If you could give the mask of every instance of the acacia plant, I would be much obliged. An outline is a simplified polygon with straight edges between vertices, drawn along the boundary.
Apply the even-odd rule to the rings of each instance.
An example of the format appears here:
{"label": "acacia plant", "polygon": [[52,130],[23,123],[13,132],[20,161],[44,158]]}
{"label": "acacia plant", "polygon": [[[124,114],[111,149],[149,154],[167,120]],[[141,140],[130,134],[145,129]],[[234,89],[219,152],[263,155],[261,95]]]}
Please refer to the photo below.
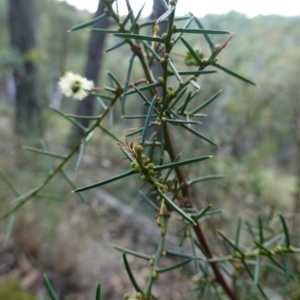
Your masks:
{"label": "acacia plant", "polygon": [[[253,82],[225,67],[218,60],[218,54],[228,46],[232,33],[224,30],[205,29],[198,18],[191,13],[185,17],[175,18],[177,0],[171,0],[169,4],[161,0],[167,12],[157,19],[153,16],[147,21],[141,20],[142,8],[135,17],[127,0],[128,14],[123,18],[115,11],[114,0],[102,0],[106,7],[104,14],[91,21],[72,28],[71,32],[85,28],[109,18],[113,26],[109,29],[94,28],[90,30],[105,34],[110,34],[121,39],[115,45],[106,50],[106,54],[121,47],[124,53],[131,53],[125,82],[121,84],[119,76],[108,73],[111,86],[95,87],[92,82],[76,74],[69,73],[61,79],[59,85],[65,95],[80,100],[88,95],[93,95],[103,108],[100,115],[92,117],[66,114],[56,109],[54,111],[81,129],[85,135],[70,152],[64,155],[49,152],[45,146],[40,149],[29,147],[27,149],[46,156],[62,159],[55,169],[50,168],[49,173],[39,185],[24,195],[19,195],[13,202],[11,208],[1,217],[13,219],[13,212],[32,198],[40,195],[42,190],[56,174],[62,173],[78,194],[84,199],[82,192],[130,177],[143,187],[138,191],[142,198],[156,214],[153,220],[160,229],[160,235],[155,253],[147,254],[116,246],[122,253],[125,268],[136,291],[135,295],[124,294],[124,299],[157,299],[158,295],[153,295],[152,287],[159,279],[159,274],[175,269],[184,268],[188,278],[193,281],[195,288],[187,299],[269,299],[278,294],[294,292],[297,298],[297,272],[290,269],[288,255],[292,253],[299,253],[300,249],[293,247],[285,219],[281,214],[264,221],[258,217],[258,226],[243,224],[240,218],[234,239],[218,231],[219,237],[228,253],[219,256],[213,240],[208,238],[200,224],[220,210],[212,210],[212,205],[204,206],[192,190],[197,183],[209,180],[218,179],[223,176],[210,174],[197,178],[190,178],[187,166],[191,164],[201,164],[213,157],[209,155],[196,156],[192,149],[181,159],[180,146],[174,138],[179,133],[199,139],[216,147],[216,143],[198,131],[202,110],[218,98],[221,92],[217,91],[207,99],[202,99],[199,82],[202,77],[220,70],[244,82],[256,86]],[[117,142],[114,147],[120,147],[120,154],[127,159],[127,169],[122,173],[84,187],[76,188],[65,171],[65,167],[73,156],[78,155],[78,166],[83,154],[85,146],[98,129]],[[136,129],[126,129],[126,139],[116,136],[102,124],[116,105],[120,105],[124,119],[138,119],[142,126]],[[149,262],[150,273],[146,286],[139,286],[127,258],[129,254]],[[180,225],[178,246],[185,243],[185,247],[173,249],[168,246],[166,238],[170,231],[175,232],[174,222],[169,222],[172,215],[177,215]],[[148,114],[132,115],[127,113],[127,104],[132,95],[148,108]],[[210,51],[207,56],[188,42],[187,35],[191,35],[207,44]],[[139,80],[131,81],[133,63],[138,64],[144,75]],[[162,69],[162,76],[155,79],[150,67],[158,63]],[[164,256],[175,257],[174,265],[162,267],[160,263]],[[211,37],[217,35],[228,35],[224,43],[215,45]],[[168,23],[167,30],[161,36],[157,35],[159,23]],[[44,278],[52,299],[58,299],[47,278]],[[85,118],[92,122],[89,128],[84,127],[76,120]],[[243,245],[240,237],[242,229],[249,237],[247,244]],[[185,49],[181,54],[173,49],[178,45]],[[100,284],[97,289],[96,299],[100,299]],[[175,24],[179,22],[186,22],[181,28]]]}

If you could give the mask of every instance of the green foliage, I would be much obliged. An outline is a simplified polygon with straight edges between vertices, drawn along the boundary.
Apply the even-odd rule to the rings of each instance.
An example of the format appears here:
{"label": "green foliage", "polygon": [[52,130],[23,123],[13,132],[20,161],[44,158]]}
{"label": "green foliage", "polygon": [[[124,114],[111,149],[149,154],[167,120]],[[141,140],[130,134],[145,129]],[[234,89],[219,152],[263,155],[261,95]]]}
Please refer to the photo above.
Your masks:
{"label": "green foliage", "polygon": [[[190,15],[182,28],[175,24],[176,1],[171,1],[166,13],[157,20],[152,20],[140,26],[140,13],[135,17],[131,11],[123,18],[113,10],[112,1],[102,0],[106,7],[106,13],[95,20],[83,22],[69,31],[75,31],[86,28],[109,17],[113,24],[111,30],[97,29],[99,33],[111,33],[113,44],[106,52],[121,52],[123,58],[128,58],[127,72],[108,73],[111,85],[89,90],[101,106],[100,115],[88,117],[67,114],[57,109],[53,110],[69,123],[78,126],[76,119],[89,119],[93,124],[88,128],[83,128],[84,136],[73,149],[66,153],[55,153],[48,150],[45,142],[41,147],[25,147],[25,149],[45,157],[48,170],[40,184],[26,193],[17,196],[1,219],[12,216],[16,210],[35,197],[42,197],[42,191],[57,174],[61,174],[83,201],[89,203],[80,193],[107,184],[118,183],[122,186],[122,180],[134,177],[139,193],[155,214],[155,222],[160,233],[154,253],[147,254],[118,246],[114,247],[122,252],[124,265],[136,293],[133,298],[147,300],[156,299],[153,286],[160,280],[160,273],[184,269],[186,279],[194,283],[195,289],[189,299],[209,298],[217,296],[221,299],[266,299],[286,293],[298,292],[298,270],[293,268],[291,256],[296,257],[300,251],[295,245],[288,221],[283,214],[276,215],[272,213],[266,217],[256,214],[249,216],[250,222],[239,219],[234,231],[222,227],[217,241],[223,243],[219,250],[215,245],[215,238],[209,238],[207,221],[218,223],[211,217],[222,212],[214,208],[213,197],[209,199],[212,203],[204,203],[196,184],[224,177],[216,172],[196,176],[193,168],[205,167],[213,156],[198,154],[198,148],[202,145],[202,151],[214,152],[219,143],[211,138],[215,134],[217,126],[211,126],[209,137],[203,134],[199,124],[202,110],[216,103],[221,92],[218,86],[209,83],[217,69],[237,81],[254,86],[254,82],[242,76],[230,61],[233,55],[223,58],[223,51],[230,46],[231,36],[216,45],[211,36],[231,34],[219,28],[221,20],[212,18],[213,29],[206,29],[196,17]],[[125,170],[111,177],[77,188],[66,167],[77,155],[76,170],[78,169],[86,147],[99,129],[116,143],[112,147],[119,147],[121,155],[126,162]],[[253,109],[257,103],[249,103],[245,115],[239,114],[229,100],[222,107],[235,117],[224,126],[228,130],[238,128],[238,123],[247,121],[248,127],[253,124],[252,116],[262,120],[268,117],[268,109]],[[106,123],[118,104],[125,120],[131,118],[140,128],[128,129],[124,141]],[[264,191],[263,175],[253,166],[248,172],[242,183],[259,199]],[[149,275],[145,286],[140,286],[128,255],[149,261]],[[168,30],[159,37],[151,32],[153,23],[168,21]],[[205,43],[204,51],[197,49],[188,37],[189,33],[195,35]],[[137,114],[129,104],[132,99],[146,107],[147,112]],[[227,142],[234,150],[239,147],[242,139],[236,131],[236,138]],[[167,235],[175,232],[178,237],[178,247],[168,244]],[[154,78],[151,68],[152,64],[160,64],[162,73],[160,77]],[[45,282],[52,299],[58,299],[46,276]],[[162,264],[164,257],[174,257],[175,262],[167,266]],[[241,95],[253,92],[244,86],[240,85]],[[188,151],[183,155],[176,149],[188,146]],[[96,291],[96,299],[100,299],[100,283]],[[181,135],[188,138],[181,140],[173,138]],[[248,159],[252,162],[256,155],[252,153]],[[213,196],[218,197],[217,191],[209,192]],[[230,202],[234,205],[233,199],[221,199]],[[58,163],[53,164],[52,159],[58,159]],[[206,84],[212,89],[207,93]],[[74,94],[83,87],[78,86]],[[181,52],[176,56],[174,49]],[[135,67],[140,71],[135,73]],[[223,188],[233,188],[228,185]],[[222,125],[221,121],[215,122]]]}

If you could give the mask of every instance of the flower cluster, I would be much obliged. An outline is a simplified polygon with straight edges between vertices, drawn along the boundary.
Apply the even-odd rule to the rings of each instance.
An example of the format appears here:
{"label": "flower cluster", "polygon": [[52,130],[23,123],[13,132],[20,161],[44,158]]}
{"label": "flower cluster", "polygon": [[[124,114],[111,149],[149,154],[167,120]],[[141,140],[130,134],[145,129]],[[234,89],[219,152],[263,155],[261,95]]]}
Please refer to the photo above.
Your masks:
{"label": "flower cluster", "polygon": [[91,81],[79,75],[72,72],[67,72],[64,76],[60,78],[58,84],[63,95],[73,98],[76,100],[81,100],[88,96],[88,91],[91,91],[94,86],[94,85],[93,81]]}

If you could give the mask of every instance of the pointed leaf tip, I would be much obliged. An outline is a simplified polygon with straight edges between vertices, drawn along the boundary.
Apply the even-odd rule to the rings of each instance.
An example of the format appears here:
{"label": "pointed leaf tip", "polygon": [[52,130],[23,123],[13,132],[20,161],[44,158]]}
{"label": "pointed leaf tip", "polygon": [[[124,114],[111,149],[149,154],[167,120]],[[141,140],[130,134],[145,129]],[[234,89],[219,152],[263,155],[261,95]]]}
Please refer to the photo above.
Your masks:
{"label": "pointed leaf tip", "polygon": [[96,296],[95,300],[101,300],[101,281],[100,281],[97,286],[96,292]]}

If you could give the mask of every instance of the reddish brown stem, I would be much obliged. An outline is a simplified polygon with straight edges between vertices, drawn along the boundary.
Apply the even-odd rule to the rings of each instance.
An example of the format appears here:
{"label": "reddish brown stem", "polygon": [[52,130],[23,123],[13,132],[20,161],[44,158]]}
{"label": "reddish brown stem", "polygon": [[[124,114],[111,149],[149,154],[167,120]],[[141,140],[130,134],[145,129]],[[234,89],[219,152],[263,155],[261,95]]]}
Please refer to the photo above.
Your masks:
{"label": "reddish brown stem", "polygon": [[[228,284],[223,274],[220,270],[218,264],[215,262],[210,263],[216,278],[216,281],[221,285],[228,296],[232,300],[238,300],[237,296],[234,289]],[[144,72],[147,79],[150,83],[154,83],[155,80],[141,48],[137,44],[132,50],[138,57],[141,63]],[[214,257],[212,252],[209,246],[206,238],[198,222],[197,222],[193,229],[198,240],[202,246],[205,252],[206,257],[209,259]],[[167,126],[167,124],[163,124],[164,128],[164,135],[165,149],[168,153],[172,162],[176,157],[176,153],[174,143]],[[182,189],[182,195],[191,203],[190,198],[188,185],[184,173],[180,167],[176,167],[175,170],[179,183],[183,183]]]}
{"label": "reddish brown stem", "polygon": [[[234,300],[238,300],[238,298],[234,290],[227,282],[223,274],[220,270],[216,262],[211,262],[211,266],[214,272],[216,279],[216,280],[223,288],[226,293],[229,297],[230,299]],[[202,246],[206,253],[207,258],[209,259],[214,257],[213,253],[212,253],[208,244],[205,236],[199,223],[197,222],[196,221],[196,226],[193,228],[198,240]]]}
{"label": "reddish brown stem", "polygon": [[[220,270],[216,262],[210,263],[216,278],[216,281],[221,285],[228,296],[232,300],[239,300],[234,290],[227,282],[223,274]],[[196,221],[196,226],[193,227],[195,234],[203,249],[207,258],[210,259],[214,257],[200,224]],[[175,153],[174,144],[171,137],[170,133],[168,130],[167,124],[165,124],[164,131],[164,135],[166,150],[169,154],[171,161],[174,161],[176,157]],[[191,202],[190,199],[189,191],[186,179],[184,174],[181,168],[177,167],[175,170],[178,179],[180,183],[183,183],[182,192],[183,197],[187,199]],[[192,207],[192,203],[190,203],[190,207]]]}

